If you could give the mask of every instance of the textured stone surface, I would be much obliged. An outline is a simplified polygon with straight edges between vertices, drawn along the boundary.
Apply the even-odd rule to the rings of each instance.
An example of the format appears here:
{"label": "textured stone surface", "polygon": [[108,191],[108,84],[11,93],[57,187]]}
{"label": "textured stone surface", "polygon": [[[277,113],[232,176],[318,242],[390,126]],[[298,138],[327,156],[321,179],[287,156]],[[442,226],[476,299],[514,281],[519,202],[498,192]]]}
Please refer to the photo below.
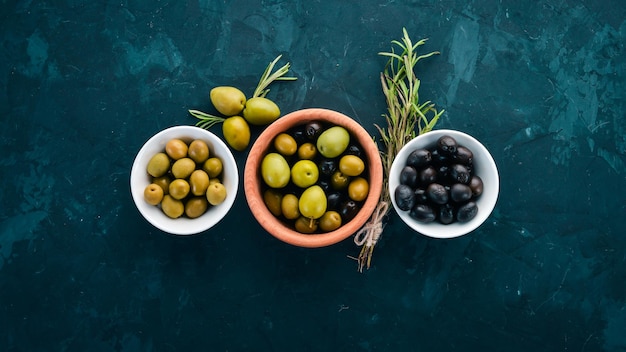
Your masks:
{"label": "textured stone surface", "polygon": [[[337,351],[480,351],[491,350],[528,351],[626,351],[626,234],[624,189],[626,185],[626,54],[626,5],[619,1],[384,1],[158,1],[7,1],[0,2],[0,180],[0,344],[8,351],[268,350]],[[430,38],[423,50],[442,53],[420,63],[421,97],[447,110],[438,127],[453,128],[473,135],[490,149],[500,169],[501,191],[498,206],[486,224],[468,236],[439,242],[413,233],[392,215],[369,271],[359,275],[351,258],[359,252],[350,239],[327,249],[307,250],[280,243],[257,226],[241,193],[230,215],[210,232],[187,238],[169,236],[150,226],[136,211],[129,193],[129,171],[136,152],[151,135],[169,126],[196,123],[186,109],[211,110],[207,90],[216,85],[236,85],[250,95],[266,65],[280,53],[299,81],[275,85],[269,95],[287,112],[306,107],[332,108],[352,116],[375,135],[385,107],[378,77],[386,61],[376,53],[390,49],[390,41],[401,37],[404,26],[414,40]],[[246,152],[236,154],[242,170]]]}

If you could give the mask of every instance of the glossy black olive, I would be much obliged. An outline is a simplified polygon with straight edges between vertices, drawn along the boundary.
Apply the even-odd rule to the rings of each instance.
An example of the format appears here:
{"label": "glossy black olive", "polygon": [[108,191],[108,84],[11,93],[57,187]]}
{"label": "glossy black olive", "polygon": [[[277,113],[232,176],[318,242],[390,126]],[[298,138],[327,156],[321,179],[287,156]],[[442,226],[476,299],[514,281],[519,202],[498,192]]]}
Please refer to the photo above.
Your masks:
{"label": "glossy black olive", "polygon": [[418,182],[418,173],[416,169],[414,167],[410,166],[406,166],[401,170],[400,175],[400,183],[408,186],[414,188],[417,186]]}
{"label": "glossy black olive", "polygon": [[457,145],[458,147],[457,141],[452,137],[447,135],[443,135],[445,136],[440,137],[437,142],[437,149],[441,154],[451,156],[455,154],[457,150]]}
{"label": "glossy black olive", "polygon": [[470,180],[469,185],[472,191],[473,196],[476,197],[480,196],[483,192],[483,184],[482,179],[478,176],[474,175]]}
{"label": "glossy black olive", "polygon": [[439,166],[443,165],[447,166],[451,163],[452,157],[447,155],[443,154],[436,149],[434,149],[431,153],[432,160],[432,164]]}
{"label": "glossy black olive", "polygon": [[463,146],[458,146],[454,158],[455,159],[457,163],[465,165],[471,165],[473,162],[473,154],[471,150]]}
{"label": "glossy black olive", "polygon": [[451,166],[450,171],[450,177],[452,181],[457,183],[468,184],[470,180],[470,173],[467,167],[463,165],[459,164],[455,164]]}
{"label": "glossy black olive", "polygon": [[426,190],[426,194],[430,200],[434,203],[441,205],[447,203],[449,199],[449,195],[448,192],[443,185],[437,183],[433,183],[428,186]]}
{"label": "glossy black olive", "polygon": [[426,149],[417,149],[410,153],[407,158],[406,164],[415,168],[419,169],[427,165],[431,162],[432,158],[431,152]]}
{"label": "glossy black olive", "polygon": [[464,184],[456,183],[451,186],[450,191],[450,197],[453,201],[457,203],[461,203],[467,201],[472,198],[472,190],[469,186]]}
{"label": "glossy black olive", "polygon": [[320,179],[317,181],[317,185],[319,185],[326,194],[327,194],[333,190],[332,185],[332,184],[329,178],[323,178],[325,179]]}
{"label": "glossy black olive", "polygon": [[338,210],[341,203],[342,202],[346,199],[344,194],[340,192],[334,191],[336,192],[327,193],[327,210]]}
{"label": "glossy black olive", "polygon": [[427,185],[436,181],[437,179],[437,172],[434,166],[429,166],[419,172],[419,183],[423,185]]}
{"label": "glossy black olive", "polygon": [[342,219],[343,223],[346,223],[353,219],[357,214],[359,212],[360,208],[356,202],[352,200],[347,200],[349,201],[344,201],[340,206],[338,211]]}
{"label": "glossy black olive", "polygon": [[309,141],[315,141],[320,134],[322,133],[323,129],[323,128],[322,124],[316,121],[314,121],[307,123],[304,130],[306,136]]}
{"label": "glossy black olive", "polygon": [[331,177],[337,169],[337,160],[335,159],[323,158],[318,164],[319,171],[322,176]]}
{"label": "glossy black olive", "polygon": [[409,186],[402,184],[394,189],[394,197],[396,204],[400,210],[407,211],[411,209],[415,204],[415,195],[413,189]]}
{"label": "glossy black olive", "polygon": [[344,153],[346,155],[353,155],[357,156],[361,158],[363,157],[363,153],[361,148],[359,145],[353,144],[349,144]]}
{"label": "glossy black olive", "polygon": [[436,167],[437,173],[436,183],[437,182],[443,184],[448,184],[449,182],[449,166],[445,165],[440,165]]}
{"label": "glossy black olive", "polygon": [[455,219],[455,210],[454,208],[450,203],[442,205],[439,209],[439,214],[438,218],[439,222],[446,225],[449,224],[453,223]]}
{"label": "glossy black olive", "polygon": [[416,188],[414,191],[415,198],[415,202],[418,203],[424,204],[428,202],[429,200],[427,195],[426,194],[426,189],[424,188]]}
{"label": "glossy black olive", "polygon": [[298,145],[300,145],[306,142],[308,142],[308,140],[306,136],[305,130],[303,126],[298,126],[292,130],[291,135],[296,141]]}
{"label": "glossy black olive", "polygon": [[459,207],[456,217],[459,222],[465,222],[469,221],[475,217],[478,211],[478,208],[476,203],[471,201]]}
{"label": "glossy black olive", "polygon": [[432,222],[436,219],[436,215],[432,207],[428,205],[424,204],[418,204],[413,207],[409,213],[410,217],[418,221],[427,223]]}

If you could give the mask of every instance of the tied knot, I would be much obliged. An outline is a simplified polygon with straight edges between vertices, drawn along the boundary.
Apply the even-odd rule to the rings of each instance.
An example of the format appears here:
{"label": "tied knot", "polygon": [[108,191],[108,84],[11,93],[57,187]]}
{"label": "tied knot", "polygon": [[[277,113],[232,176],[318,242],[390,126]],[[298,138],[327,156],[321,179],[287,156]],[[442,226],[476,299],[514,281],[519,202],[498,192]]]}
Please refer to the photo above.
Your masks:
{"label": "tied knot", "polygon": [[372,216],[368,222],[355,234],[354,241],[356,245],[360,246],[364,245],[368,247],[373,247],[377,242],[379,238],[383,231],[383,218],[387,212],[388,206],[388,202],[383,202],[379,203]]}

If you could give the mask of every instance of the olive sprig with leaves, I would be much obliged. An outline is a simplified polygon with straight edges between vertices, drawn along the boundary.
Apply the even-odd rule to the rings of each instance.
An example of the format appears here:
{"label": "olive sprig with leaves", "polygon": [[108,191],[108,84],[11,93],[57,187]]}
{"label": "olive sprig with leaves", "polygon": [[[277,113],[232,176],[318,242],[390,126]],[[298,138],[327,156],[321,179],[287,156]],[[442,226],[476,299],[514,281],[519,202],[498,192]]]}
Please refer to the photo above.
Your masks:
{"label": "olive sprig with leaves", "polygon": [[239,151],[243,150],[248,146],[250,139],[250,124],[257,125],[266,125],[276,120],[280,115],[280,109],[274,102],[266,97],[270,90],[268,87],[275,81],[292,81],[298,79],[294,77],[285,77],[291,67],[289,62],[274,71],[275,66],[283,55],[279,55],[266,67],[252,95],[248,100],[242,91],[234,87],[228,86],[221,86],[213,88],[210,93],[211,102],[214,106],[223,116],[217,116],[193,109],[188,110],[190,114],[198,119],[197,126],[208,130],[215,125],[222,123],[222,130],[227,143],[234,149]]}
{"label": "olive sprig with leaves", "polygon": [[359,271],[370,267],[373,251],[382,233],[384,225],[384,219],[388,211],[391,200],[388,188],[389,173],[394,159],[401,148],[418,134],[422,134],[432,130],[445,110],[437,111],[434,104],[429,101],[419,103],[419,94],[420,82],[415,73],[415,67],[419,61],[440,53],[435,51],[422,55],[417,55],[417,49],[426,43],[426,39],[413,43],[410,38],[404,27],[402,41],[394,40],[390,42],[400,48],[398,54],[392,46],[391,52],[382,52],[378,54],[389,58],[380,78],[387,105],[387,111],[384,115],[388,127],[382,127],[375,125],[380,134],[384,147],[381,153],[384,174],[383,181],[383,189],[380,201],[371,218],[355,236],[354,241],[361,249],[357,259]]}

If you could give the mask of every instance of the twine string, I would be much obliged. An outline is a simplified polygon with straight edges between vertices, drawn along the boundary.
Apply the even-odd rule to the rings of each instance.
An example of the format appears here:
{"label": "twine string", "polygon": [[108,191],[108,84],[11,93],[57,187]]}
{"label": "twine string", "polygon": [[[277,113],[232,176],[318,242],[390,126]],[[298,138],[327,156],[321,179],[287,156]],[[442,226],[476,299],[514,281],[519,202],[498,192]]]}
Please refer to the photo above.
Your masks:
{"label": "twine string", "polygon": [[361,246],[372,247],[376,244],[379,238],[383,231],[383,219],[387,212],[389,206],[388,202],[383,201],[379,203],[372,216],[370,220],[356,233],[354,237],[354,241],[357,246]]}

